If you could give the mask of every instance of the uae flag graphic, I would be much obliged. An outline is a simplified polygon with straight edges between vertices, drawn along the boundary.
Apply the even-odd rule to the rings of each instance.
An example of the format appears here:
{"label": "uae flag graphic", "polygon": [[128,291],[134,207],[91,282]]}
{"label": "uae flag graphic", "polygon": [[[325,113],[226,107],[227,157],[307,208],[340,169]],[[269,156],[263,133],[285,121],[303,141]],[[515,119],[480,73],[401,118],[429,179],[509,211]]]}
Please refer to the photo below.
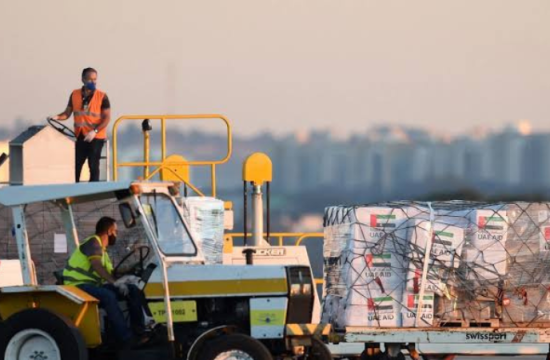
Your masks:
{"label": "uae flag graphic", "polygon": [[[409,294],[407,297],[407,308],[415,310],[418,307],[418,303],[419,295]],[[433,307],[432,304],[434,297],[429,295],[425,295],[424,298],[424,302],[422,308],[425,309],[430,309]]]}
{"label": "uae flag graphic", "polygon": [[379,267],[385,267],[383,268],[391,267],[391,254],[381,254],[379,255],[367,254],[366,253],[365,258],[368,268]]}
{"label": "uae flag graphic", "polygon": [[454,234],[449,232],[441,231],[435,231],[434,234],[433,239],[433,243],[441,244],[447,246],[452,246],[452,240],[446,240],[448,239],[452,239],[454,236]]}
{"label": "uae flag graphic", "polygon": [[[435,269],[434,271],[433,267],[428,269],[427,280],[436,280],[436,282],[439,278],[437,273],[434,273]],[[418,280],[419,281],[421,280],[423,271],[423,268],[416,268],[414,271],[414,278]]]}
{"label": "uae flag graphic", "polygon": [[370,219],[370,227],[387,228],[395,228],[396,226],[394,222],[391,222],[396,219],[396,215],[391,215],[371,214]]}
{"label": "uae flag graphic", "polygon": [[368,310],[373,311],[380,311],[387,310],[392,311],[393,309],[393,298],[389,296],[385,296],[387,297],[372,298],[368,298],[367,301]]}
{"label": "uae flag graphic", "polygon": [[505,219],[500,216],[497,215],[493,216],[479,216],[478,219],[478,228],[480,229],[491,230],[504,230],[504,225]]}

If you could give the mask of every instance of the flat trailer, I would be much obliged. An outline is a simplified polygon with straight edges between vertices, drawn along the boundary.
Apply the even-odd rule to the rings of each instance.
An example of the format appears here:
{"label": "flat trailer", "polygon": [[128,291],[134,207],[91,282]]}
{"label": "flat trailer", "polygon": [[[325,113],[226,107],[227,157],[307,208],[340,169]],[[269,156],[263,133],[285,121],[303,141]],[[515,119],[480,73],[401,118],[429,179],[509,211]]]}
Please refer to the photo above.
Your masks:
{"label": "flat trailer", "polygon": [[336,331],[331,335],[329,347],[334,358],[389,359],[404,359],[402,350],[406,350],[413,360],[422,357],[426,359],[450,359],[456,355],[512,356],[517,355],[548,355],[550,340],[550,329],[543,328],[399,328],[350,327],[340,331]]}

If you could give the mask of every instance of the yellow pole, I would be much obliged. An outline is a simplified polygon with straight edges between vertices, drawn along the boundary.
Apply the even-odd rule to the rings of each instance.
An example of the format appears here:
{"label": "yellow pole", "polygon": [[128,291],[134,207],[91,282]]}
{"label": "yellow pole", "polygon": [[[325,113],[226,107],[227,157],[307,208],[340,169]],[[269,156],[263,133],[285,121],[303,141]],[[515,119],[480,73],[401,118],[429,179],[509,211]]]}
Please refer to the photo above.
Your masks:
{"label": "yellow pole", "polygon": [[165,117],[162,117],[161,120],[161,161],[164,162],[166,158],[166,121]]}
{"label": "yellow pole", "polygon": [[143,131],[144,139],[144,159],[146,164],[144,167],[144,180],[147,180],[149,176],[149,169],[150,151],[150,136],[149,131]]}
{"label": "yellow pole", "polygon": [[215,198],[216,196],[216,171],[215,164],[212,164],[211,167],[211,173],[212,179],[211,177],[212,191],[212,197]]}
{"label": "yellow pole", "polygon": [[118,157],[117,150],[117,129],[119,121],[117,120],[114,125],[113,128],[112,133],[113,131],[112,137],[113,141],[112,142],[112,156],[113,176],[113,181],[117,181],[118,179],[118,166],[117,155]]}

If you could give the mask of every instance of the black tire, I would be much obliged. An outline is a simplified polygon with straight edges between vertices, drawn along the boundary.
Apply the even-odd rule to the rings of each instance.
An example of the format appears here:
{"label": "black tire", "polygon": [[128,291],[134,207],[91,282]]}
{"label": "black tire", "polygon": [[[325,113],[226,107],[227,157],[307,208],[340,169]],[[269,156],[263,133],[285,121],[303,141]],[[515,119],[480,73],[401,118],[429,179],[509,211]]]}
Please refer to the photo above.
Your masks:
{"label": "black tire", "polygon": [[422,356],[423,360],[454,360],[456,356],[455,354],[428,354],[424,355],[424,354],[420,356]]}
{"label": "black tire", "polygon": [[312,338],[312,345],[310,349],[306,352],[307,354],[302,358],[309,360],[332,360],[332,354],[328,348],[321,340],[316,338]]}
{"label": "black tire", "polygon": [[31,329],[38,329],[50,335],[55,341],[59,349],[62,360],[88,360],[88,351],[84,339],[76,327],[64,316],[44,309],[37,308],[35,309],[27,309],[12,315],[4,323],[5,326],[0,327],[0,354],[4,357],[9,342],[14,335],[24,330]]}
{"label": "black tire", "polygon": [[391,356],[386,352],[382,353],[380,353],[380,355],[379,360],[405,360],[405,355],[401,352],[400,352],[395,356],[393,357]]}
{"label": "black tire", "polygon": [[399,352],[396,357],[391,357],[388,355],[386,355],[388,360],[405,360],[405,355],[401,352]]}
{"label": "black tire", "polygon": [[384,355],[380,350],[380,348],[376,347],[378,348],[370,348],[365,350],[361,353],[360,360],[382,360],[382,359]]}
{"label": "black tire", "polygon": [[226,335],[222,335],[210,341],[204,343],[197,358],[201,360],[212,360],[222,353],[234,350],[237,351],[241,351],[249,355],[253,360],[274,360],[267,348],[259,341],[249,336],[242,334],[228,334]]}

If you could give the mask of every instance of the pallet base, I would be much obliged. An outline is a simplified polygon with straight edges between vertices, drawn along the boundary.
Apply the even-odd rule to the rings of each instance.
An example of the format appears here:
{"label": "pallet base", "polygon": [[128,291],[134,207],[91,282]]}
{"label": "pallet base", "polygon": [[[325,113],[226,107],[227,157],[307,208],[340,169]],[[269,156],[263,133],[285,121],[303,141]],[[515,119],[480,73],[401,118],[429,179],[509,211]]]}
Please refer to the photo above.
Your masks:
{"label": "pallet base", "polygon": [[451,320],[442,320],[438,322],[437,327],[447,327],[470,328],[474,327],[491,328],[498,328],[500,325],[500,319],[473,320],[465,319],[455,319]]}

